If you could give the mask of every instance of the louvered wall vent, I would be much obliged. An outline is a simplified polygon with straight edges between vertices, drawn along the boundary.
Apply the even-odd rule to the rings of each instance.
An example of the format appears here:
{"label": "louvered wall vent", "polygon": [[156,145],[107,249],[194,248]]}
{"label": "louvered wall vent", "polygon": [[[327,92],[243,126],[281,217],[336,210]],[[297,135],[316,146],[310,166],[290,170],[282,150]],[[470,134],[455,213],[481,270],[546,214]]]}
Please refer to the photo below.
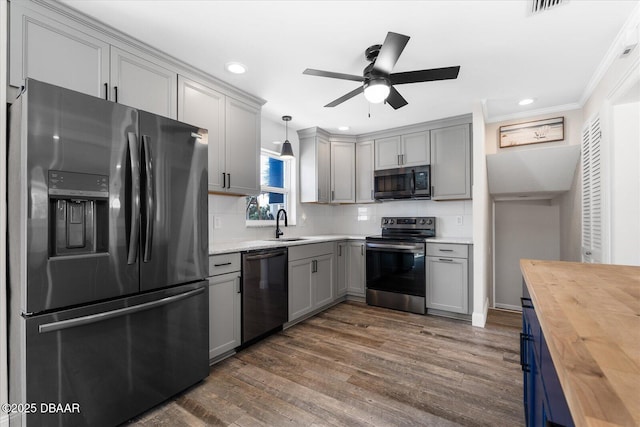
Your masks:
{"label": "louvered wall vent", "polygon": [[531,0],[532,6],[530,10],[531,14],[537,14],[558,6],[562,4],[566,4],[570,0]]}

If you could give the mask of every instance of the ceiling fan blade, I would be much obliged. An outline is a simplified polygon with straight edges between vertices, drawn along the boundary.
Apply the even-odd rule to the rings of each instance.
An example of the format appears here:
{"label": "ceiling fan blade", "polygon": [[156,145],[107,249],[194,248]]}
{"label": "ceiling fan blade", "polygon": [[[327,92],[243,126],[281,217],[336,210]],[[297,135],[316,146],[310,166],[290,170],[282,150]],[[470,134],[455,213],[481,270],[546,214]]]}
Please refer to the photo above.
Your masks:
{"label": "ceiling fan blade", "polygon": [[392,86],[390,89],[390,92],[386,100],[387,103],[396,110],[408,104],[408,103],[400,93]]}
{"label": "ceiling fan blade", "polygon": [[409,36],[404,35],[392,32],[388,32],[386,38],[374,63],[373,70],[378,73],[387,75],[390,74],[398,59],[404,49],[410,38]]}
{"label": "ceiling fan blade", "polygon": [[451,67],[448,67],[415,71],[395,73],[390,75],[391,84],[402,84],[422,82],[452,79],[456,79],[460,70],[460,66],[455,66]]}
{"label": "ceiling fan blade", "polygon": [[356,89],[346,94],[326,105],[323,107],[334,107],[351,98],[363,92],[364,90],[363,86],[361,86]]}
{"label": "ceiling fan blade", "polygon": [[304,74],[324,77],[356,81],[361,82],[365,81],[363,76],[352,75],[348,74],[325,71],[313,69],[305,69],[303,73]]}

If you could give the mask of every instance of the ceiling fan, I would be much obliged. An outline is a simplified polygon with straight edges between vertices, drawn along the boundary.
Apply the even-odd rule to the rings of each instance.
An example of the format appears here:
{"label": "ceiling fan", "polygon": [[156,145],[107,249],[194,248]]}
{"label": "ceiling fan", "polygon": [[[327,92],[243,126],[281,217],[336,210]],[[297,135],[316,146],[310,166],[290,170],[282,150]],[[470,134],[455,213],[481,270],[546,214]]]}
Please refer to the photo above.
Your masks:
{"label": "ceiling fan", "polygon": [[306,69],[303,74],[362,82],[363,85],[352,91],[329,103],[324,107],[334,107],[363,92],[368,101],[372,103],[379,103],[385,101],[395,109],[400,108],[409,104],[392,85],[452,79],[456,79],[461,66],[457,66],[395,73],[390,73],[409,40],[408,36],[389,31],[383,45],[373,45],[365,50],[365,57],[370,63],[363,71],[362,76],[311,69]]}

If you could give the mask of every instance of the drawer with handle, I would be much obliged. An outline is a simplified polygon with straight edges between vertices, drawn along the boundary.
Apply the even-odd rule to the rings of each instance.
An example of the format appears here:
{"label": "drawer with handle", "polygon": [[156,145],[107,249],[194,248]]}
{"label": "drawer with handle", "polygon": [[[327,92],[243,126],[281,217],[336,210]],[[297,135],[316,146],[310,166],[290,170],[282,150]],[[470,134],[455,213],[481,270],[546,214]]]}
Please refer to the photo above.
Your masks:
{"label": "drawer with handle", "polygon": [[426,249],[426,255],[429,256],[449,257],[458,258],[468,258],[468,245],[464,244],[433,243],[427,242]]}
{"label": "drawer with handle", "polygon": [[236,252],[237,253],[230,253],[226,254],[214,255],[209,256],[209,276],[214,276],[242,270],[241,269],[241,258],[240,253]]}

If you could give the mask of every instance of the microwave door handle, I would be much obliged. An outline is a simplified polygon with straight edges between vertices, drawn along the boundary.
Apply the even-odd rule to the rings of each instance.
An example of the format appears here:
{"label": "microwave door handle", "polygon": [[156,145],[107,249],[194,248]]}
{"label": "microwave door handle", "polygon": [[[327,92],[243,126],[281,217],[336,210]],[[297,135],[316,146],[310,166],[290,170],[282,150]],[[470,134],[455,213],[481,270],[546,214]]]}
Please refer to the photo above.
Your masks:
{"label": "microwave door handle", "polygon": [[415,169],[412,169],[411,172],[411,181],[410,186],[411,194],[414,195],[416,190],[416,178]]}
{"label": "microwave door handle", "polygon": [[146,196],[144,201],[145,203],[145,213],[144,217],[145,225],[145,238],[143,244],[143,262],[150,262],[152,252],[153,234],[153,225],[155,214],[155,200],[154,185],[153,166],[152,155],[149,140],[149,136],[143,134],[142,138],[144,154],[145,180],[145,190]]}
{"label": "microwave door handle", "polygon": [[140,228],[140,162],[138,148],[137,137],[135,133],[131,132],[127,134],[129,150],[129,157],[131,172],[131,188],[130,211],[131,209],[130,222],[129,241],[127,255],[127,265],[135,264],[137,259],[138,245],[138,239]]}

